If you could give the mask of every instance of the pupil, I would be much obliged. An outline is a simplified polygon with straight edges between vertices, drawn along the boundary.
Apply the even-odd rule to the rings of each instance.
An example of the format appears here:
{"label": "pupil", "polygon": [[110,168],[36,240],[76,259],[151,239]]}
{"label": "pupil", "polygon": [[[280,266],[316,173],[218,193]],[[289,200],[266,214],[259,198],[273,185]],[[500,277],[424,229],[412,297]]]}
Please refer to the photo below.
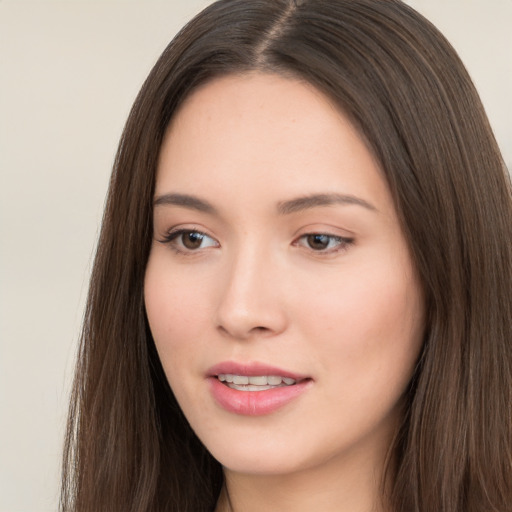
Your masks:
{"label": "pupil", "polygon": [[195,232],[192,232],[184,234],[183,238],[183,242],[184,246],[188,249],[196,249],[200,247],[201,245],[203,236],[199,233]]}
{"label": "pupil", "polygon": [[320,250],[323,249],[327,248],[327,247],[329,243],[329,238],[327,235],[315,234],[313,235],[309,235],[307,239],[308,243],[308,244],[311,248]]}

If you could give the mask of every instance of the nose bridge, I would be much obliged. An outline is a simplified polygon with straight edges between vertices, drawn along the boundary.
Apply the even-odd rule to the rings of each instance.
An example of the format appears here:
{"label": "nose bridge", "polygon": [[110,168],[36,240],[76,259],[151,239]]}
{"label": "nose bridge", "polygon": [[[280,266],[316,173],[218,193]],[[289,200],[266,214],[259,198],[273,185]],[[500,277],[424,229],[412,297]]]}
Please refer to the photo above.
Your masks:
{"label": "nose bridge", "polygon": [[268,245],[265,246],[255,240],[247,241],[234,251],[225,265],[222,290],[217,310],[217,322],[219,329],[235,338],[244,339],[256,333],[274,334],[284,330],[286,320],[281,301],[281,286],[282,282],[278,266],[278,259]]}

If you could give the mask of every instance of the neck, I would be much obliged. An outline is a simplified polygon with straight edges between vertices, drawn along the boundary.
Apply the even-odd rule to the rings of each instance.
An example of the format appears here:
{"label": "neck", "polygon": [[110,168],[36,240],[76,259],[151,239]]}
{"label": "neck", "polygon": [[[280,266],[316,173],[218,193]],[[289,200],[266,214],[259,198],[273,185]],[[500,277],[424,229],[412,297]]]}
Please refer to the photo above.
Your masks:
{"label": "neck", "polygon": [[304,512],[314,510],[325,512],[386,512],[382,499],[382,487],[383,465],[377,470],[373,464],[359,465],[343,464],[334,459],[319,467],[313,467],[307,470],[285,475],[259,475],[239,473],[225,469],[225,484],[217,505],[216,512],[261,512],[277,510],[284,512]]}

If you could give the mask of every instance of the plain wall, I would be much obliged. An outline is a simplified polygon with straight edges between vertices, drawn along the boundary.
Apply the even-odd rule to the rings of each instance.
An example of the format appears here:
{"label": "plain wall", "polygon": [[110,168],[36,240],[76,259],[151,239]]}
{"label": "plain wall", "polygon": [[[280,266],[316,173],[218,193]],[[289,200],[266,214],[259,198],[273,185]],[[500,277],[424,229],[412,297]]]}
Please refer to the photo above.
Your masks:
{"label": "plain wall", "polygon": [[[61,448],[73,364],[91,264],[109,176],[120,133],[134,98],[153,63],[180,26],[208,1],[197,0],[137,1],[0,1],[0,512],[45,512],[57,509]],[[430,18],[448,37],[460,53],[478,87],[507,162],[512,164],[512,0],[412,0],[408,2]]]}

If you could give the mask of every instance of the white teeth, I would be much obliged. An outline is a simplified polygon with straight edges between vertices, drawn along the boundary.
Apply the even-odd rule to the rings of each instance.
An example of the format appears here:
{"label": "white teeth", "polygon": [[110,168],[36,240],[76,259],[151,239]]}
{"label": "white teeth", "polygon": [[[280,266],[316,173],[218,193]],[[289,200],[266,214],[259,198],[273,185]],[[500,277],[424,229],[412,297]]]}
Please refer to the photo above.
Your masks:
{"label": "white teeth", "polygon": [[292,378],[272,375],[268,376],[250,376],[226,374],[220,374],[216,376],[221,382],[225,382],[231,388],[244,391],[261,391],[274,388],[274,387],[287,386],[295,384],[296,380]]}
{"label": "white teeth", "polygon": [[268,384],[271,385],[277,385],[281,384],[282,380],[282,378],[278,376],[268,376],[267,379]]}
{"label": "white teeth", "polygon": [[266,385],[268,384],[268,380],[266,376],[250,376],[252,377],[248,377],[248,383],[252,385],[263,386],[261,385]]}
{"label": "white teeth", "polygon": [[248,385],[241,385],[229,384],[229,387],[236,390],[243,391],[263,391],[276,388],[274,387],[276,386],[272,386]]}

